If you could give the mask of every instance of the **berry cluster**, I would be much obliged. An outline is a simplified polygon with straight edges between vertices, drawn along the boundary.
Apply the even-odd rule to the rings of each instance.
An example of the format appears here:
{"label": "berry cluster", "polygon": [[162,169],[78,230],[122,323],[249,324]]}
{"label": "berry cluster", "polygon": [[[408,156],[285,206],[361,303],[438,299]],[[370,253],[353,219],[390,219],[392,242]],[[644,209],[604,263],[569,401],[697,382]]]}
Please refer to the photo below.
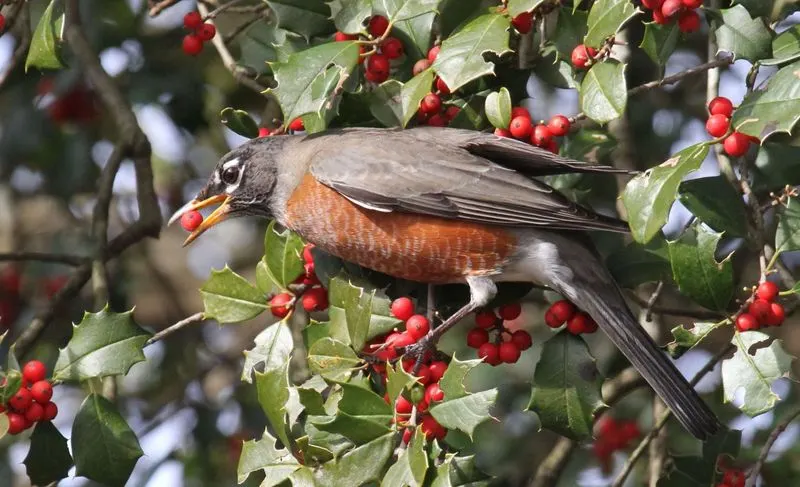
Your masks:
{"label": "berry cluster", "polygon": [[[391,61],[404,56],[404,46],[398,38],[387,36],[390,28],[388,18],[377,15],[370,18],[367,27],[368,37],[366,41],[378,40],[379,42],[373,50],[367,51],[365,45],[361,45],[361,55],[359,62],[364,64],[364,75],[368,81],[378,84],[387,80],[390,75]],[[341,32],[336,32],[333,39],[337,42],[359,40],[358,34],[349,34]]]}
{"label": "berry cluster", "polygon": [[746,476],[744,472],[740,470],[736,469],[725,469],[723,472],[723,477],[721,483],[715,487],[744,487],[746,480]]}
{"label": "berry cluster", "polygon": [[0,405],[0,412],[6,412],[9,424],[8,432],[13,435],[18,434],[40,421],[50,421],[56,417],[58,410],[56,404],[51,401],[53,390],[52,384],[46,378],[46,369],[43,363],[37,360],[33,360],[26,363],[22,370],[22,384],[15,394],[11,396],[6,405]]}
{"label": "berry cluster", "polygon": [[[417,118],[418,124],[425,125],[443,127],[448,125],[460,112],[460,108],[454,105],[446,105],[441,98],[451,95],[451,91],[445,82],[437,75],[433,82],[431,90],[420,102]],[[414,66],[412,71],[415,76],[430,67],[436,59],[440,50],[440,46],[436,45],[429,50],[426,58],[419,60]]]}
{"label": "berry cluster", "polygon": [[769,326],[780,326],[783,322],[785,318],[785,312],[784,308],[780,303],[774,302],[780,292],[777,285],[769,281],[763,281],[757,288],[755,292],[754,298],[745,312],[741,313],[736,319],[736,327],[738,331],[743,331],[756,330],[762,327]]}
{"label": "berry cluster", "polygon": [[[478,357],[482,358],[489,365],[496,366],[502,363],[516,363],[519,359],[523,350],[529,349],[532,345],[532,338],[528,332],[524,330],[511,331],[504,326],[504,321],[514,320],[521,315],[521,304],[510,304],[499,307],[496,314],[491,310],[485,310],[477,313],[475,320],[477,326],[467,333],[467,346],[477,349]],[[494,339],[490,339],[490,332],[494,334]]]}
{"label": "berry cluster", "polygon": [[16,320],[19,314],[20,308],[20,296],[22,276],[17,267],[13,265],[7,265],[4,267],[0,268],[0,333],[8,329]]}
{"label": "berry cluster", "polygon": [[306,312],[314,312],[326,310],[329,305],[327,291],[321,284],[315,273],[313,257],[311,250],[315,245],[307,243],[303,250],[302,255],[304,262],[305,273],[297,278],[293,283],[299,286],[300,292],[296,295],[289,293],[281,293],[274,296],[269,302],[271,313],[275,316],[282,319],[288,316],[293,309],[299,298],[301,305]]}
{"label": "berry cluster", "polygon": [[511,114],[511,119],[508,127],[496,127],[494,134],[501,137],[512,137],[521,140],[527,141],[533,145],[547,150],[555,154],[558,153],[559,147],[556,138],[566,135],[570,129],[571,123],[569,119],[562,115],[557,115],[551,118],[549,122],[540,121],[538,124],[534,125],[530,114],[527,109],[520,107],[513,107]]}
{"label": "berry cluster", "polygon": [[195,11],[187,13],[184,17],[183,22],[184,28],[192,32],[183,38],[182,47],[184,54],[191,56],[196,56],[202,51],[204,43],[214,38],[216,34],[216,29],[214,25],[204,21],[199,12]]}
{"label": "berry cluster", "polygon": [[703,2],[702,0],[642,0],[643,7],[652,11],[653,16],[653,20],[656,24],[663,25],[667,24],[677,19],[678,28],[685,33],[690,33],[699,30],[701,22],[697,9],[701,7]]}
{"label": "berry cluster", "polygon": [[87,123],[96,119],[100,112],[98,107],[97,98],[92,90],[82,82],[76,83],[66,90],[60,87],[56,90],[56,82],[54,77],[44,77],[37,84],[37,95],[43,100],[50,100],[43,107],[53,122],[60,125],[68,123]]}
{"label": "berry cluster", "polygon": [[597,323],[586,313],[577,309],[574,304],[566,300],[559,300],[551,305],[545,312],[545,323],[550,327],[555,329],[560,327],[566,323],[566,328],[568,332],[574,335],[585,334],[590,334],[596,332],[598,328]]}
{"label": "berry cluster", "polygon": [[640,435],[640,429],[635,421],[619,421],[607,415],[600,418],[595,424],[595,435],[596,439],[592,447],[593,453],[604,468],[607,470],[610,464],[610,459],[614,452],[628,448],[633,440],[637,439]]}
{"label": "berry cluster", "polygon": [[712,137],[719,138],[727,135],[723,141],[723,148],[726,153],[733,157],[740,157],[747,153],[751,143],[759,143],[759,139],[736,131],[731,132],[730,120],[734,110],[732,102],[728,98],[722,97],[716,97],[709,103],[708,108],[710,115],[706,123],[706,130]]}

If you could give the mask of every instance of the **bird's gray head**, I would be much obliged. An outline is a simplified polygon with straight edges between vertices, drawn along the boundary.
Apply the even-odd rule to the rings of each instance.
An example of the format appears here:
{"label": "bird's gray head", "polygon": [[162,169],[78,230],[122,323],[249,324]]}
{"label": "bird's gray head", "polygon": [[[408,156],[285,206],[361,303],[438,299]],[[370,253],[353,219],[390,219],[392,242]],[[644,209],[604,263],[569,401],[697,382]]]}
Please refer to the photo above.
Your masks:
{"label": "bird's gray head", "polygon": [[185,246],[213,226],[227,219],[242,216],[251,215],[269,218],[273,216],[268,203],[277,182],[277,170],[276,157],[291,136],[274,136],[255,139],[246,143],[222,157],[214,169],[205,186],[194,199],[185,205],[172,216],[170,223],[175,221],[188,211],[197,210],[217,204],[219,205],[186,240]]}

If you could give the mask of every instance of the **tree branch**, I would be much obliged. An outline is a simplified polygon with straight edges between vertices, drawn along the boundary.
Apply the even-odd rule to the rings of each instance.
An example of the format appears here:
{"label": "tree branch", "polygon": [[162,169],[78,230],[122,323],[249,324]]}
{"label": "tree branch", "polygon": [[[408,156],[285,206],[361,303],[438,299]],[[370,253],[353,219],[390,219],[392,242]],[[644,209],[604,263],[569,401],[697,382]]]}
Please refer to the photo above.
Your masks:
{"label": "tree branch", "polygon": [[85,263],[88,259],[76,255],[35,252],[28,252],[22,251],[20,252],[0,253],[0,261],[36,261],[52,263],[56,263],[73,266],[79,266]]}
{"label": "tree branch", "polygon": [[758,478],[760,472],[768,456],[770,450],[781,433],[783,433],[786,429],[800,414],[800,408],[797,408],[786,416],[785,419],[778,424],[776,426],[770,434],[766,442],[760,452],[758,459],[749,473],[746,485],[746,487],[754,487]]}
{"label": "tree branch", "polygon": [[202,322],[206,320],[205,316],[203,312],[198,312],[166,328],[155,334],[145,342],[145,347],[165,338],[170,335],[190,325]]}
{"label": "tree branch", "polygon": [[7,64],[5,69],[0,76],[0,88],[3,85],[20,62],[26,58],[29,48],[32,36],[30,24],[30,12],[28,2],[19,2],[16,8],[9,15],[9,17],[14,16],[14,18],[7,18],[6,21],[9,29],[16,26],[17,20],[19,25],[18,42],[11,59]]}
{"label": "tree branch", "polygon": [[663,306],[661,306],[654,304],[650,306],[649,301],[641,298],[633,292],[629,292],[628,295],[636,304],[642,308],[647,309],[652,313],[660,314],[664,314],[672,316],[680,316],[694,318],[702,320],[707,320],[711,319],[715,320],[720,319],[726,316],[717,312],[702,310],[691,310],[684,308],[678,308]]}
{"label": "tree branch", "polygon": [[[667,441],[666,430],[662,429],[654,436],[649,448],[649,487],[657,487],[657,485],[667,459]],[[660,398],[656,395],[653,400],[653,417],[661,417],[667,410],[666,406]]]}
{"label": "tree branch", "polygon": [[630,89],[627,93],[628,97],[632,96],[645,91],[659,87],[676,83],[689,76],[732,64],[734,59],[730,56],[726,56],[719,59],[716,59],[664,78],[646,83]]}

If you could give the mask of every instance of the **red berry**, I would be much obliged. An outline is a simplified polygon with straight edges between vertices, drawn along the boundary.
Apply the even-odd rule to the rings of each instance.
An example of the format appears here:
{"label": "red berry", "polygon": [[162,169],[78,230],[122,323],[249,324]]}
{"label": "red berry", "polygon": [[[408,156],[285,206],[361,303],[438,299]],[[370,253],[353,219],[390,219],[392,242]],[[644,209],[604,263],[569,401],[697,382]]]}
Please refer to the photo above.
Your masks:
{"label": "red berry", "polygon": [[388,37],[383,43],[381,49],[382,53],[386,55],[390,59],[396,59],[400,57],[404,54],[404,48],[402,43],[399,39],[392,37]]}
{"label": "red berry", "polygon": [[258,137],[267,137],[272,135],[270,134],[272,134],[270,129],[266,127],[260,127],[258,133]]}
{"label": "red berry", "polygon": [[30,390],[29,390],[22,385],[19,390],[8,400],[8,406],[15,411],[20,413],[24,413],[33,402],[33,397]]}
{"label": "red berry", "polygon": [[723,141],[723,148],[727,154],[733,157],[740,157],[747,153],[751,142],[749,137],[739,132],[734,132]]}
{"label": "red berry", "polygon": [[593,319],[587,314],[583,312],[577,312],[567,323],[567,331],[575,335],[586,333],[592,333],[597,330],[597,326]]}
{"label": "red berry", "polygon": [[760,283],[756,290],[756,296],[761,299],[768,301],[772,301],[778,296],[779,290],[778,286],[773,282],[769,281],[765,281]]}
{"label": "red berry", "polygon": [[511,111],[511,118],[513,119],[521,116],[526,118],[531,119],[531,117],[530,113],[526,108],[522,107],[513,107]]}
{"label": "red berry", "polygon": [[381,54],[374,54],[367,59],[366,66],[367,71],[372,73],[380,77],[388,77],[390,69],[390,62],[388,56]]}
{"label": "red berry", "polygon": [[195,210],[191,210],[186,212],[181,216],[180,221],[181,225],[186,231],[191,232],[195,231],[199,227],[203,220],[203,217],[201,213]]}
{"label": "red berry", "polygon": [[423,399],[416,404],[418,413],[425,413],[428,411],[429,407],[429,403],[425,400]]}
{"label": "red berry", "polygon": [[511,120],[509,127],[509,131],[513,137],[520,139],[524,139],[529,138],[533,129],[530,117],[518,116]]}
{"label": "red berry", "polygon": [[399,396],[395,404],[395,411],[399,414],[404,414],[406,415],[411,413],[413,406],[411,402],[403,396]]}
{"label": "red berry", "polygon": [[659,25],[664,25],[668,23],[669,19],[662,14],[659,6],[659,9],[655,10],[652,11],[653,18],[654,22],[655,23]]}
{"label": "red berry", "polygon": [[25,380],[30,383],[34,383],[46,379],[46,367],[41,361],[37,360],[31,360],[25,364],[22,370],[22,375]]}
{"label": "red berry", "polygon": [[418,314],[419,315],[414,315],[409,318],[406,323],[406,329],[408,334],[416,341],[425,336],[430,330],[430,323],[426,317]]}
{"label": "red berry", "polygon": [[431,383],[431,376],[429,367],[426,365],[421,365],[416,375],[419,383],[426,386]]}
{"label": "red berry", "polygon": [[498,324],[499,318],[495,315],[493,311],[489,310],[485,310],[478,313],[476,315],[475,321],[477,326],[481,328],[490,328],[495,326]]}
{"label": "red berry", "polygon": [[442,127],[448,126],[447,125],[448,120],[440,114],[435,114],[428,119],[427,123],[429,126]]}
{"label": "red berry", "polygon": [[696,9],[702,6],[703,0],[682,0],[682,3],[685,8],[690,9]]}
{"label": "red berry", "polygon": [[435,113],[439,111],[441,107],[441,99],[438,95],[433,93],[429,93],[421,100],[420,105],[420,110],[427,114],[431,114]]}
{"label": "red berry", "polygon": [[559,147],[557,141],[554,139],[550,139],[542,148],[554,154],[558,154],[559,152]]}
{"label": "red berry", "polygon": [[760,325],[765,325],[771,312],[770,302],[762,299],[756,299],[748,306],[748,313],[756,319]]}
{"label": "red berry", "polygon": [[642,5],[646,8],[652,10],[659,10],[663,2],[663,0],[642,0]]}
{"label": "red berry", "polygon": [[682,10],[683,6],[681,0],[665,0],[661,7],[661,12],[667,19],[672,17]]}
{"label": "red berry", "polygon": [[553,309],[548,309],[545,313],[544,319],[548,327],[554,328],[558,328],[562,326],[565,320],[561,320],[552,310]]}
{"label": "red berry", "polygon": [[402,297],[393,301],[391,305],[391,314],[395,317],[403,321],[409,320],[414,313],[414,305],[411,299],[407,297]]}
{"label": "red berry", "polygon": [[368,31],[371,36],[375,37],[379,37],[383,35],[389,27],[389,22],[387,18],[379,15],[376,15],[371,18],[368,25]]}
{"label": "red berry", "polygon": [[295,131],[304,131],[305,129],[303,119],[298,117],[290,122],[289,127],[290,130]]}
{"label": "red berry", "polygon": [[40,381],[33,383],[30,388],[30,392],[33,400],[41,404],[45,404],[49,402],[52,397],[53,393],[52,385],[49,381],[45,380],[40,380]]}
{"label": "red berry", "polygon": [[12,413],[8,413],[8,420],[9,424],[8,433],[12,435],[18,434],[25,430],[27,425],[27,421],[23,415],[21,414],[10,412]]}
{"label": "red berry", "polygon": [[641,434],[640,430],[637,423],[633,421],[627,421],[621,424],[620,434],[626,444],[632,440],[638,438]]}
{"label": "red berry", "polygon": [[770,312],[767,318],[767,326],[780,326],[785,319],[785,310],[783,306],[779,303],[772,302],[770,305]]}
{"label": "red berry", "polygon": [[500,137],[508,138],[512,137],[512,134],[508,130],[500,128],[496,128],[494,131],[494,135]]}
{"label": "red berry", "polygon": [[534,128],[533,133],[531,137],[531,141],[535,146],[543,147],[547,145],[552,139],[553,135],[549,129],[546,125],[539,124]]}
{"label": "red berry", "polygon": [[275,317],[282,318],[286,317],[290,312],[292,308],[290,306],[286,306],[294,299],[292,295],[288,293],[280,293],[272,298],[269,302],[270,310]]}
{"label": "red berry", "polygon": [[499,347],[492,343],[485,343],[478,348],[477,356],[482,359],[488,364],[493,365],[498,365],[501,361],[499,355]]}
{"label": "red berry", "polygon": [[550,131],[553,135],[558,137],[566,135],[569,131],[571,125],[569,120],[566,116],[560,115],[556,115],[550,119],[547,126]]}
{"label": "red berry", "polygon": [[314,262],[312,250],[316,245],[309,243],[303,246],[302,257],[305,264],[313,264]]}
{"label": "red berry", "polygon": [[737,330],[741,332],[745,331],[754,330],[758,330],[759,326],[757,319],[752,315],[748,313],[743,313],[737,317],[736,322],[736,326]]}
{"label": "red berry", "polygon": [[521,355],[521,349],[512,341],[501,343],[498,348],[498,354],[499,358],[502,362],[509,363],[516,363]]}
{"label": "red berry", "polygon": [[512,19],[511,23],[518,32],[522,34],[526,34],[530,32],[532,28],[533,18],[532,12],[523,12]]}
{"label": "red berry", "polygon": [[402,440],[404,444],[408,444],[410,441],[413,435],[413,429],[411,428],[407,428],[403,430]]}
{"label": "red berry", "polygon": [[451,105],[452,106],[448,106],[445,112],[445,116],[448,120],[452,121],[460,112],[461,110],[462,109],[457,106]]}
{"label": "red berry", "polygon": [[564,323],[573,317],[577,310],[575,306],[570,302],[566,300],[560,300],[555,302],[551,305],[549,309],[554,313],[556,319],[560,320],[560,323]]}
{"label": "red berry", "polygon": [[44,405],[44,410],[43,421],[52,421],[56,417],[58,413],[58,409],[56,404],[52,402],[48,402],[48,403]]}
{"label": "red berry", "polygon": [[444,438],[446,435],[446,429],[437,422],[432,416],[426,415],[421,420],[420,426],[427,440],[440,439]]}
{"label": "red berry", "polygon": [[41,404],[37,403],[33,403],[24,414],[25,419],[29,422],[33,423],[41,420],[44,416],[44,408]]}
{"label": "red berry", "polygon": [[391,346],[399,348],[408,346],[416,342],[415,337],[407,332],[403,332],[390,335],[386,342],[391,344]]}
{"label": "red berry", "polygon": [[466,342],[469,347],[477,349],[488,342],[489,336],[487,330],[480,328],[474,328],[469,331],[467,335]]}
{"label": "red berry", "polygon": [[183,24],[185,28],[190,30],[194,30],[201,26],[203,23],[202,17],[200,13],[196,11],[186,13],[183,20]]}
{"label": "red berry", "polygon": [[435,361],[429,365],[429,368],[432,382],[439,382],[448,368],[448,363],[441,361]]}
{"label": "red berry", "polygon": [[447,95],[451,93],[450,89],[449,88],[446,84],[441,78],[437,76],[435,80],[435,85],[437,90],[443,95]]}
{"label": "red berry", "polygon": [[527,331],[523,330],[517,330],[512,333],[511,339],[514,344],[521,350],[525,350],[529,349],[532,345],[532,337]]}
{"label": "red berry", "polygon": [[0,291],[4,292],[1,294],[13,295],[17,295],[20,293],[22,278],[21,274],[17,268],[13,265],[6,265],[4,268],[0,269]]}
{"label": "red berry", "polygon": [[571,54],[571,61],[574,67],[578,69],[585,69],[589,63],[590,60],[597,54],[597,50],[593,48],[580,44],[574,48]]}
{"label": "red berry", "polygon": [[412,69],[412,74],[415,76],[430,68],[431,62],[427,59],[419,59],[414,65]]}
{"label": "red berry", "polygon": [[730,99],[723,97],[719,96],[712,99],[709,103],[708,108],[710,115],[722,115],[726,117],[731,117],[733,110],[733,105]]}
{"label": "red berry", "polygon": [[202,51],[203,47],[203,42],[197,35],[193,34],[185,35],[183,39],[182,46],[183,52],[187,55],[192,56],[196,56]]}
{"label": "red berry", "polygon": [[214,25],[210,23],[203,23],[197,30],[196,34],[203,42],[209,41],[215,37],[216,33],[216,29]]}
{"label": "red berry", "polygon": [[425,401],[429,403],[439,402],[444,399],[444,393],[441,389],[438,383],[431,383],[426,387],[425,394]]}
{"label": "red berry", "polygon": [[509,304],[501,306],[498,310],[499,316],[505,321],[509,321],[517,319],[520,315],[522,310],[521,306],[518,302],[514,304]]}
{"label": "red berry", "polygon": [[723,483],[731,487],[743,487],[745,483],[746,479],[744,473],[738,470],[731,469],[726,471],[723,476]]}
{"label": "red berry", "polygon": [[440,45],[435,45],[437,46],[434,46],[428,51],[427,56],[427,60],[431,63],[433,63],[436,59],[437,58],[441,48]]}
{"label": "red berry", "polygon": [[685,10],[679,15],[678,22],[678,26],[681,31],[685,33],[690,33],[698,31],[700,27],[701,22],[699,14],[694,10]]}
{"label": "red berry", "polygon": [[726,134],[730,127],[730,121],[727,116],[720,114],[716,114],[710,116],[707,120],[706,125],[706,129],[709,134],[713,137],[720,137]]}
{"label": "red berry", "polygon": [[315,287],[307,290],[303,295],[301,301],[303,308],[308,312],[320,311],[327,309],[329,305],[327,291],[321,287]]}
{"label": "red berry", "polygon": [[334,40],[337,42],[341,42],[355,40],[357,39],[357,35],[342,33],[344,32],[339,32],[337,31],[334,36]]}

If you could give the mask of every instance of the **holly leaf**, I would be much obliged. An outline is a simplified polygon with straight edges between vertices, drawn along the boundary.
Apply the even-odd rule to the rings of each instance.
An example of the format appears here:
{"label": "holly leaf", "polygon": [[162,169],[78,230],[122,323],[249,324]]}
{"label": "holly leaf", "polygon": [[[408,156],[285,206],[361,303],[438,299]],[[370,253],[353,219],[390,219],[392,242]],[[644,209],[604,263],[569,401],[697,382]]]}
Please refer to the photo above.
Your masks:
{"label": "holly leaf", "polygon": [[638,175],[628,182],[622,196],[622,200],[627,212],[632,235],[638,243],[647,243],[657,234],[666,222],[671,208],[675,200],[681,180],[688,174],[698,169],[707,155],[709,150],[707,144],[697,144],[686,148],[660,165]]}
{"label": "holly leaf", "polygon": [[735,5],[731,8],[720,10],[722,21],[716,31],[716,36],[718,47],[718,52],[729,52],[734,55],[734,59],[744,59],[754,62],[772,55],[772,37],[762,18],[752,18],[746,8],[741,5]]}
{"label": "holly leaf", "polygon": [[85,380],[90,378],[114,375],[125,375],[134,364],[146,360],[143,350],[144,344],[151,335],[136,324],[132,317],[132,311],[121,313],[112,313],[107,306],[99,313],[84,313],[81,323],[73,327],[73,335],[65,348],[60,350],[58,358],[54,367],[53,380]]}
{"label": "holly leaf", "polygon": [[[50,421],[41,421],[36,424],[30,439],[30,447],[24,462],[30,482],[34,485],[46,485],[57,482],[62,479],[67,477],[69,470],[74,464],[67,444],[67,440]],[[2,418],[8,418],[5,414]]]}
{"label": "holly leaf", "polygon": [[711,332],[720,327],[726,325],[725,320],[717,323],[707,322],[696,322],[690,329],[680,324],[671,330],[674,340],[667,345],[667,350],[673,358],[678,358],[704,340]]}
{"label": "holly leaf", "polygon": [[761,60],[759,64],[769,66],[783,64],[797,60],[800,56],[800,24],[795,24],[777,36],[772,43],[772,58]]}
{"label": "holly leaf", "polygon": [[238,63],[261,73],[265,73],[269,70],[267,63],[279,59],[279,52],[277,46],[282,46],[284,52],[287,47],[291,45],[287,37],[287,31],[279,28],[273,23],[255,22],[236,38],[240,53]]}
{"label": "holly leaf", "polygon": [[606,39],[615,34],[632,18],[637,14],[637,10],[629,0],[599,0],[593,4],[588,16],[587,23],[587,31],[584,42],[587,46],[600,47]]}
{"label": "holly leaf", "polygon": [[711,228],[719,232],[725,232],[730,236],[745,236],[747,231],[745,223],[747,217],[745,212],[744,203],[740,195],[732,186],[724,176],[714,176],[683,181],[679,187],[679,199],[686,207],[692,213]]}
{"label": "holly leaf", "polygon": [[77,476],[83,476],[101,484],[122,486],[126,483],[137,461],[143,454],[137,438],[114,404],[98,394],[90,394],[83,402],[74,420],[71,440]]}
{"label": "holly leaf", "polygon": [[325,379],[337,381],[344,380],[350,375],[351,371],[361,363],[361,361],[351,348],[339,341],[329,338],[320,338],[309,348],[308,357],[309,368],[315,373],[322,375]]}
{"label": "holly leaf", "polygon": [[392,403],[399,397],[404,390],[417,382],[416,378],[404,370],[401,363],[399,362],[393,365],[389,364],[386,368],[387,372],[387,379],[386,388],[388,397]]}
{"label": "holly leaf", "polygon": [[[7,404],[9,399],[18,391],[22,383],[22,377],[19,370],[7,370],[5,371],[0,371],[0,404]],[[13,353],[9,353],[9,356],[13,356]]]}
{"label": "holly leaf", "polygon": [[237,274],[227,266],[221,270],[212,270],[211,276],[200,289],[204,304],[206,318],[216,320],[221,324],[234,323],[252,319],[268,309],[267,298],[264,293],[251,284],[243,277]]}
{"label": "holly leaf", "polygon": [[558,52],[563,59],[570,59],[571,52],[577,45],[582,43],[587,31],[588,13],[581,10],[575,11],[571,8],[567,7],[561,7],[558,12],[558,17],[556,27],[554,34],[554,42]]}
{"label": "holly leaf", "polygon": [[301,404],[308,414],[313,415],[322,415],[326,414],[322,392],[328,387],[327,384],[321,376],[315,375],[304,383],[297,387],[298,397]]}
{"label": "holly leaf", "polygon": [[389,433],[350,451],[337,460],[325,463],[315,472],[315,480],[317,487],[359,486],[371,481],[376,481],[380,479],[385,465],[393,450],[395,433]]}
{"label": "holly leaf", "polygon": [[601,390],[603,379],[596,366],[596,362],[583,339],[562,331],[553,337],[544,344],[539,362],[534,373],[534,384],[532,394],[528,408],[537,413],[543,426],[564,436],[577,440],[591,437],[594,413],[603,405]]}
{"label": "holly leaf", "polygon": [[435,11],[441,0],[374,0],[374,7],[377,13],[384,16],[393,24],[400,21],[411,19],[429,12]]}
{"label": "holly leaf", "polygon": [[485,100],[485,114],[492,125],[496,128],[506,129],[510,126],[512,105],[510,93],[504,86],[499,91],[490,93]]}
{"label": "holly leaf", "polygon": [[485,487],[489,485],[489,477],[476,466],[475,462],[474,455],[466,456],[457,456],[450,454],[445,456],[444,461],[437,467],[434,480],[430,487],[456,487],[465,486],[474,487]]}
{"label": "holly leaf", "polygon": [[507,4],[508,14],[513,18],[517,16],[522,13],[528,12],[532,12],[536,8],[544,2],[544,0],[509,0]]}
{"label": "holly leaf", "polygon": [[468,395],[464,382],[466,377],[473,368],[482,363],[482,359],[461,361],[454,355],[439,383],[442,390],[447,400],[460,398]]}
{"label": "holly leaf", "polygon": [[443,426],[448,429],[457,429],[472,437],[475,428],[479,424],[489,419],[494,419],[489,412],[496,400],[498,391],[495,388],[453,399],[449,399],[446,394],[444,401],[430,408],[430,414]]}
{"label": "holly leaf", "polygon": [[265,430],[260,440],[252,440],[243,442],[237,469],[237,480],[239,484],[244,483],[252,472],[263,471],[266,477],[265,482],[269,481],[266,485],[270,486],[278,484],[289,477],[295,471],[301,467],[296,458],[286,448],[276,448],[276,439]]}
{"label": "holly leaf", "polygon": [[307,40],[314,36],[333,33],[334,27],[330,20],[331,14],[330,9],[324,0],[265,0],[277,18],[277,23],[279,27],[301,35]]}
{"label": "holly leaf", "polygon": [[581,109],[591,119],[602,124],[613,120],[621,116],[625,111],[627,100],[627,87],[625,77],[625,65],[614,60],[609,60],[592,65],[581,83],[580,98]]}
{"label": "holly leaf", "polygon": [[406,115],[401,104],[401,95],[404,85],[403,83],[394,79],[390,79],[380,85],[368,95],[370,113],[382,124],[386,127],[398,127],[402,126]]}
{"label": "holly leaf", "polygon": [[[534,66],[534,71],[539,78],[546,83],[562,89],[579,89],[579,84],[576,79],[572,67],[569,63],[562,59],[553,56],[544,58]],[[570,138],[564,139],[566,144],[572,139],[572,135]]]}
{"label": "holly leaf", "polygon": [[510,22],[508,17],[500,13],[488,13],[480,16],[472,20],[462,27],[453,35],[443,41],[440,51],[432,67],[451,90],[455,91],[467,83],[482,76],[494,73],[494,64],[485,60],[484,53],[491,53],[501,55],[509,51],[509,30]]}
{"label": "holly leaf", "polygon": [[725,310],[733,295],[733,267],[729,256],[718,262],[715,257],[718,244],[723,234],[714,232],[704,226],[695,223],[684,231],[677,240],[668,242],[671,265],[674,279],[678,286],[680,292],[706,308],[718,310]]}
{"label": "holly leaf", "polygon": [[288,373],[289,367],[288,356],[286,361],[276,368],[267,369],[264,373],[256,372],[255,375],[258,400],[272,428],[285,446],[291,445],[287,430],[287,404],[290,398]]}
{"label": "holly leaf", "polygon": [[400,91],[400,107],[402,115],[402,125],[404,128],[417,112],[421,101],[427,94],[431,92],[431,88],[434,78],[434,72],[430,69],[426,69],[405,83]]}
{"label": "holly leaf", "polygon": [[40,18],[32,37],[25,65],[25,72],[31,67],[42,69],[60,69],[65,66],[62,60],[61,45],[63,41],[65,12],[63,0],[51,0]]}
{"label": "holly leaf", "polygon": [[7,435],[10,426],[8,416],[7,414],[1,414],[0,417],[0,439],[1,439]]}
{"label": "holly leaf", "polygon": [[793,357],[787,354],[782,347],[780,340],[775,340],[767,347],[758,348],[752,355],[749,351],[756,345],[762,344],[772,339],[767,335],[757,331],[735,332],[731,342],[737,347],[735,354],[722,362],[722,377],[725,402],[733,402],[737,389],[744,389],[743,402],[739,407],[741,411],[752,417],[756,416],[772,409],[780,398],[770,389],[775,380],[789,376]]}
{"label": "holly leaf", "polygon": [[404,45],[406,56],[415,61],[425,57],[432,42],[432,34],[434,22],[437,16],[433,11],[410,19],[400,21],[394,24],[392,31],[393,35],[401,40]]}
{"label": "holly leaf", "polygon": [[257,124],[249,115],[246,111],[234,109],[230,107],[225,107],[220,113],[220,121],[227,127],[234,132],[244,137],[250,138],[254,138],[258,136],[259,129]]}
{"label": "holly leaf", "polygon": [[380,335],[389,331],[403,322],[391,316],[390,311],[391,301],[376,289],[370,288],[367,284],[357,283],[345,276],[338,276],[329,282],[329,298],[330,336],[350,346],[357,351],[362,349],[367,339]]}
{"label": "holly leaf", "polygon": [[245,360],[241,377],[242,381],[252,383],[252,374],[255,368],[263,364],[263,370],[267,371],[274,370],[281,368],[283,364],[288,363],[294,345],[290,329],[284,322],[278,322],[268,327],[257,335],[255,339],[255,347],[249,350],[244,351]]}
{"label": "holly leaf", "polygon": [[356,385],[341,382],[342,398],[338,403],[335,417],[326,416],[314,418],[313,424],[320,430],[342,435],[358,445],[367,443],[391,431],[390,422],[393,417],[392,408],[379,396],[370,390]]}
{"label": "holly leaf", "polygon": [[428,457],[425,450],[425,446],[426,440],[421,428],[417,428],[407,448],[403,449],[396,462],[389,468],[381,482],[381,487],[418,487],[422,486],[429,466]]}
{"label": "holly leaf", "polygon": [[669,261],[669,253],[666,240],[660,235],[644,245],[635,242],[631,242],[623,248],[619,249],[608,256],[606,263],[609,270],[619,285],[625,288],[633,288],[640,284],[647,282],[657,282],[671,277],[671,269]]}
{"label": "holly leaf", "polygon": [[365,22],[372,14],[372,0],[336,0],[329,3],[332,12],[334,24],[338,31],[350,34],[356,34],[363,31]]}
{"label": "holly leaf", "polygon": [[735,111],[732,120],[732,125],[739,131],[749,135],[757,136],[763,141],[776,133],[791,133],[800,118],[800,83],[798,83],[797,73],[800,68],[800,60],[782,68],[772,76],[767,84],[766,88],[757,90],[746,96],[740,105]]}
{"label": "holly leaf", "polygon": [[304,242],[297,234],[287,229],[280,232],[276,229],[276,223],[273,219],[266,230],[264,243],[265,249],[263,260],[267,272],[271,280],[282,290],[286,290],[288,286],[304,273],[304,263],[302,256]]}
{"label": "holly leaf", "polygon": [[645,23],[645,29],[642,41],[639,47],[658,65],[663,67],[676,48],[681,36],[677,21],[666,25],[660,25],[653,22]]}

